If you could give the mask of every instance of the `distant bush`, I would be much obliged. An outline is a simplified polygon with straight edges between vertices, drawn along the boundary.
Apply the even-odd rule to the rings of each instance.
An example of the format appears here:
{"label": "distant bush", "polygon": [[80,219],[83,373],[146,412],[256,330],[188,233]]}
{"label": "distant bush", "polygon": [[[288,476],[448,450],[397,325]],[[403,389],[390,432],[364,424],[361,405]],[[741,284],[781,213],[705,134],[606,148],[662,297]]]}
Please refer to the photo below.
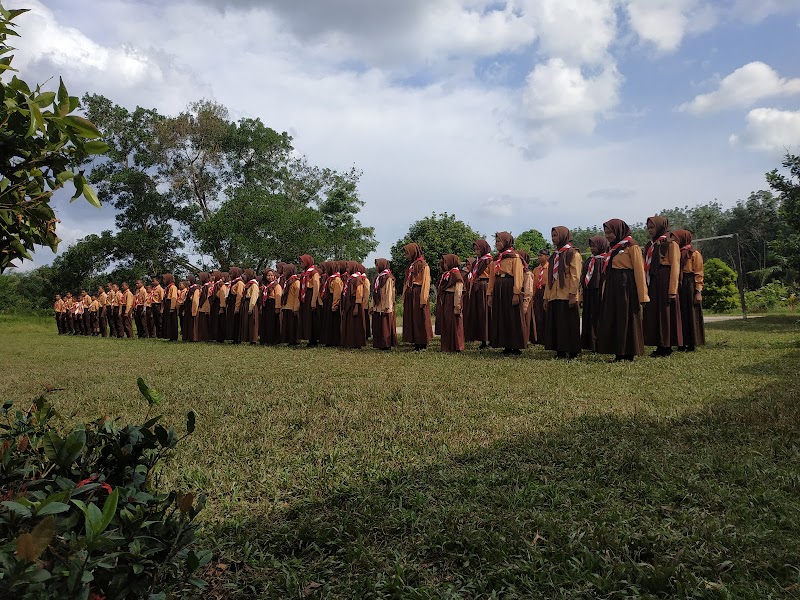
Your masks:
{"label": "distant bush", "polygon": [[[147,418],[145,424],[120,427],[110,418],[103,418],[62,433],[51,423],[58,414],[42,395],[29,409],[11,412],[12,404],[7,401],[0,412],[7,420],[0,429],[0,597],[27,600],[50,598],[112,599],[133,598],[157,599],[181,593],[186,587],[204,585],[203,581],[192,577],[192,573],[208,562],[212,554],[192,551],[196,528],[193,521],[204,505],[205,497],[195,498],[193,494],[162,493],[153,488],[152,475],[157,464],[173,452],[180,439],[174,429],[157,424],[161,417]],[[151,407],[161,402],[161,395],[139,379],[139,388]],[[187,416],[187,436],[194,430],[195,415],[191,411]]]}
{"label": "distant bush", "polygon": [[739,307],[737,280],[737,273],[719,258],[711,258],[705,262],[704,269],[703,306],[713,312],[723,312]]}

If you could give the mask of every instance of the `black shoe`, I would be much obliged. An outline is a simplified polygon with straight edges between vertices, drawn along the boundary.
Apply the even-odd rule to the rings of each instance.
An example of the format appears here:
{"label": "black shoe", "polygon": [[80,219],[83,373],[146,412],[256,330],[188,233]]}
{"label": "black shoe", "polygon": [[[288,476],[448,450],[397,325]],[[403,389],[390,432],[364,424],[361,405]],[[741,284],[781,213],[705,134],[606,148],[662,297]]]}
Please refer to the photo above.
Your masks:
{"label": "black shoe", "polygon": [[512,349],[511,352],[512,355],[516,356],[520,356],[522,352],[520,349]]}
{"label": "black shoe", "polygon": [[567,353],[563,352],[557,352],[556,354],[556,358],[559,359],[567,358]]}
{"label": "black shoe", "polygon": [[482,342],[479,347],[478,349],[481,350],[487,349],[488,345],[486,342]]}
{"label": "black shoe", "polygon": [[614,360],[614,362],[633,362],[634,358],[632,355],[617,355]]}
{"label": "black shoe", "polygon": [[568,360],[572,360],[577,358],[578,357],[578,353],[569,353],[568,358]]}
{"label": "black shoe", "polygon": [[501,353],[502,355],[507,356],[511,354],[512,352],[512,350],[508,348],[505,348]]}

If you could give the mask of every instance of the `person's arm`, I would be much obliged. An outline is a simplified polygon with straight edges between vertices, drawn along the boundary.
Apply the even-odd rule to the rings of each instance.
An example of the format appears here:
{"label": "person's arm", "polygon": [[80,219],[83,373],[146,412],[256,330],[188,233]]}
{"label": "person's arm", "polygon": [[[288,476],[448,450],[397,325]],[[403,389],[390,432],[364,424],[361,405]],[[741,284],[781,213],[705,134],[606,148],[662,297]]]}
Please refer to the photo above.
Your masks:
{"label": "person's arm", "polygon": [[430,284],[431,280],[430,273],[430,267],[426,264],[423,270],[423,276],[421,288],[420,293],[420,305],[423,310],[429,310],[428,304],[430,295]]}
{"label": "person's arm", "polygon": [[276,313],[279,313],[282,307],[282,288],[280,284],[276,284],[273,289],[273,296],[275,300],[275,309]]}
{"label": "person's arm", "polygon": [[525,273],[523,293],[523,309],[527,314],[534,292],[533,273],[529,272]]}
{"label": "person's arm", "polygon": [[191,306],[192,316],[197,316],[199,310],[200,290],[198,287],[194,292],[192,296],[192,304]]}
{"label": "person's arm", "polygon": [[670,298],[674,298],[677,295],[681,268],[680,261],[680,248],[676,242],[673,241],[668,244],[668,257],[670,269],[669,290],[669,294]]}
{"label": "person's arm", "polygon": [[521,259],[518,257],[511,259],[513,272],[512,273],[514,282],[513,287],[513,294],[512,305],[517,306],[522,298],[524,283],[524,272]]}
{"label": "person's arm", "polygon": [[704,259],[699,251],[694,251],[692,256],[695,286],[695,296],[694,301],[699,305],[702,301],[702,292],[704,285]]}
{"label": "person's arm", "polygon": [[311,305],[312,310],[315,310],[319,302],[320,294],[320,277],[318,273],[314,273],[312,277],[312,287],[313,291]]}
{"label": "person's arm", "polygon": [[455,285],[454,296],[454,315],[462,315],[462,297],[464,289],[464,285],[463,282],[459,282]]}
{"label": "person's arm", "polygon": [[330,284],[330,289],[333,293],[332,312],[338,311],[341,300],[342,293],[343,287],[343,283],[339,277]]}
{"label": "person's arm", "polygon": [[631,261],[637,290],[640,303],[647,303],[650,301],[648,293],[648,289],[644,269],[644,260],[641,252],[634,247],[630,249],[629,255]]}
{"label": "person's arm", "polygon": [[574,251],[572,260],[570,265],[568,265],[567,274],[568,301],[570,306],[574,306],[577,305],[577,297],[580,284],[580,277],[582,266],[582,262],[581,255],[576,251]]}
{"label": "person's arm", "polygon": [[488,306],[492,307],[493,288],[494,288],[496,278],[494,264],[490,261],[489,268],[489,279],[487,289],[487,298]]}
{"label": "person's arm", "polygon": [[250,292],[249,303],[249,313],[252,314],[254,310],[257,303],[260,292],[257,283],[250,286],[249,294]]}
{"label": "person's arm", "polygon": [[125,302],[126,314],[129,314],[132,310],[134,301],[133,294],[128,290],[125,295]]}
{"label": "person's arm", "polygon": [[382,299],[382,302],[384,306],[383,312],[388,313],[393,313],[395,304],[396,290],[394,279],[390,277],[384,288]]}

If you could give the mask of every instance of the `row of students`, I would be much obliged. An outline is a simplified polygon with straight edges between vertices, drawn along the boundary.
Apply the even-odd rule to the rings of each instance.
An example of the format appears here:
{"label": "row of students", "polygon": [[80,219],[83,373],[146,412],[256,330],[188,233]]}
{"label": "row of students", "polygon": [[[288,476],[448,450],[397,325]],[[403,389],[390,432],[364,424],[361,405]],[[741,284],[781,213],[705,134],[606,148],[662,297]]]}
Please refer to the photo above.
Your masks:
{"label": "row of students", "polygon": [[[474,255],[464,266],[456,254],[443,255],[439,265],[442,275],[436,287],[436,334],[440,335],[442,352],[461,352],[469,341],[499,349],[505,354],[518,355],[531,344],[540,344],[564,358],[575,358],[583,349],[615,355],[617,360],[630,360],[643,354],[645,345],[656,346],[653,356],[667,356],[674,347],[689,351],[704,343],[701,297],[703,280],[702,255],[691,247],[691,233],[684,230],[669,232],[667,219],[652,216],[647,222],[651,240],[642,251],[632,238],[629,226],[617,218],[604,223],[604,235],[590,238],[590,255],[584,262],[567,227],[555,227],[550,231],[555,251],[540,250],[534,268],[527,252],[514,250],[514,237],[506,231],[496,234],[494,256],[487,240],[475,240]],[[386,259],[376,259],[376,281],[370,282],[362,264],[352,261],[326,261],[317,266],[311,255],[299,256],[300,273],[293,264],[281,263],[258,278],[253,269],[204,272],[175,284],[172,274],[164,274],[165,290],[156,277],[150,285],[137,281],[134,293],[125,284],[100,287],[95,298],[83,292],[79,301],[57,299],[55,307],[59,332],[133,337],[132,322],[140,337],[179,338],[192,342],[239,342],[294,345],[305,339],[309,344],[363,348],[371,336],[374,348],[389,349],[397,345],[394,305],[397,286]],[[434,335],[428,301],[431,287],[430,269],[419,245],[413,242],[403,247],[410,264],[402,284],[403,314],[403,341],[425,350]]]}

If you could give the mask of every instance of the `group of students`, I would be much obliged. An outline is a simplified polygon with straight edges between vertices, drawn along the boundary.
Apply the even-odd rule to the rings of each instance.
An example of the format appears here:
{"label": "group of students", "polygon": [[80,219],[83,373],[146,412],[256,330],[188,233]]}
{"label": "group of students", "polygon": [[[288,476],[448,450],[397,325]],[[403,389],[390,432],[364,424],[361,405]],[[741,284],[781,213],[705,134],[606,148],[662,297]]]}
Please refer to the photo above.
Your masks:
{"label": "group of students", "polygon": [[[442,274],[436,288],[435,333],[429,305],[431,282],[430,268],[418,243],[407,244],[403,249],[410,263],[402,283],[402,340],[423,351],[437,333],[444,352],[462,352],[466,342],[480,342],[479,349],[496,348],[506,355],[518,355],[531,344],[540,344],[560,358],[574,358],[583,350],[614,355],[619,362],[643,355],[646,345],[656,347],[651,356],[667,356],[674,350],[691,351],[704,343],[702,306],[703,258],[692,246],[692,234],[685,230],[670,231],[667,218],[655,216],[646,220],[650,240],[643,250],[637,245],[626,222],[614,218],[603,224],[604,235],[590,238],[590,254],[584,261],[567,227],[554,227],[551,232],[554,251],[540,250],[534,267],[527,252],[514,249],[514,237],[506,231],[495,234],[495,254],[485,239],[474,241],[475,256],[463,263],[456,254],[445,254],[438,263]],[[133,291],[126,283],[100,286],[95,297],[82,291],[79,298],[57,296],[54,308],[60,334],[132,337],[134,323],[139,337],[196,342],[241,342],[266,345],[299,344],[363,348],[372,337],[372,347],[387,351],[398,344],[395,314],[396,283],[388,259],[376,259],[374,281],[370,281],[362,264],[354,261],[326,261],[317,265],[310,254],[299,256],[299,266],[281,262],[258,277],[254,270],[232,267],[227,271],[201,272],[177,283],[169,272],[147,284],[137,280]]]}

